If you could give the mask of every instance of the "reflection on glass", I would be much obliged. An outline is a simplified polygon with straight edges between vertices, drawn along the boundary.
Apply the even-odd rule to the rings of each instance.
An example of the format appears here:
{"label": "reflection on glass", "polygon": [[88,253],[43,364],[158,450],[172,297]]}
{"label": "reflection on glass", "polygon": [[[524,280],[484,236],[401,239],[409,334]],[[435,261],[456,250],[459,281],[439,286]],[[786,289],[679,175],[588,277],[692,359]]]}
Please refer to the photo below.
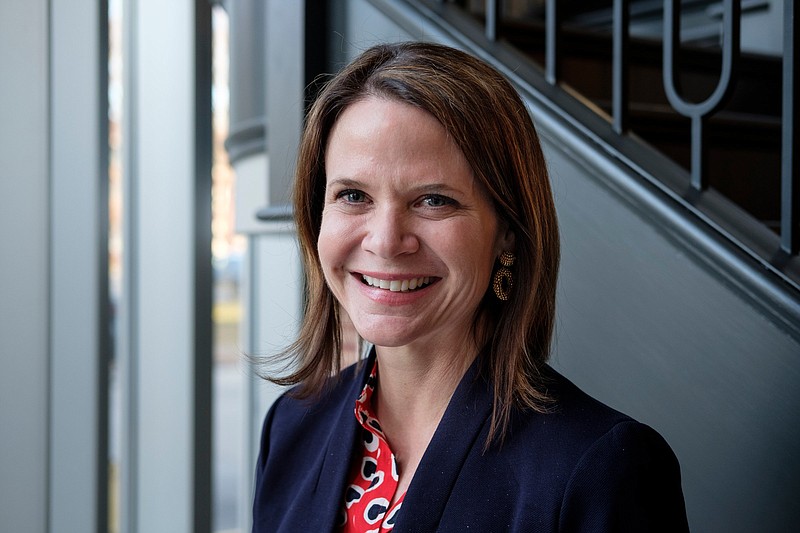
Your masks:
{"label": "reflection on glass", "polygon": [[116,311],[121,308],[123,269],[123,176],[122,154],[123,132],[123,55],[122,51],[123,25],[123,0],[108,0],[108,35],[109,39],[108,76],[108,94],[109,108],[108,112],[109,186],[109,239],[108,243],[109,265],[109,299],[111,336],[108,386],[109,390],[108,497],[108,532],[115,533],[121,532],[122,424],[123,419],[120,363],[118,355],[118,315]]}
{"label": "reflection on glass", "polygon": [[218,5],[213,8],[213,78],[212,95],[213,117],[212,222],[212,250],[214,265],[214,318],[213,423],[214,430],[213,447],[213,500],[214,532],[234,533],[241,530],[240,518],[243,502],[238,501],[242,482],[241,471],[244,427],[243,406],[243,382],[245,374],[241,366],[242,354],[240,341],[241,305],[240,283],[246,246],[245,237],[235,234],[235,199],[234,194],[235,176],[224,145],[229,129],[229,92],[228,88],[229,62],[228,32],[229,24],[226,12]]}
{"label": "reflection on glass", "polygon": [[[212,173],[212,248],[214,271],[214,437],[213,477],[214,517],[214,531],[229,533],[240,530],[241,503],[238,499],[242,481],[241,466],[243,425],[242,406],[242,381],[245,375],[240,366],[241,352],[239,341],[240,307],[240,283],[246,240],[234,233],[234,177],[223,143],[228,134],[228,22],[226,12],[216,5],[213,12],[213,85],[212,89],[214,158]],[[109,370],[109,533],[123,532],[124,502],[129,498],[124,483],[127,447],[126,442],[124,389],[127,376],[120,355],[118,310],[124,308],[124,236],[125,174],[123,155],[125,124],[124,108],[125,60],[123,47],[124,31],[124,0],[109,0],[109,239],[108,243],[112,342]]]}

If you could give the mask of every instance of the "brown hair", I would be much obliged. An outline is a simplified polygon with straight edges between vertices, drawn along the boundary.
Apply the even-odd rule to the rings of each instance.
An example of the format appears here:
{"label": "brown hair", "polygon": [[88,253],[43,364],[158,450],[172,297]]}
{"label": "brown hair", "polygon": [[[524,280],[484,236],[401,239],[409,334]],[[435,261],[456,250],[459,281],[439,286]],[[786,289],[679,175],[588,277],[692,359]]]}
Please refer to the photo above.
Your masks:
{"label": "brown hair", "polygon": [[466,157],[475,177],[492,200],[499,220],[515,233],[514,283],[509,301],[498,301],[489,287],[477,311],[474,326],[485,330],[488,341],[479,355],[481,368],[493,386],[494,404],[488,442],[504,435],[514,406],[543,411],[548,398],[539,372],[549,356],[554,321],[556,284],[559,261],[558,226],[545,161],[530,115],[516,91],[500,73],[484,62],[459,50],[432,43],[411,42],[374,46],[364,52],[329,82],[310,109],[299,149],[294,190],[294,215],[307,278],[307,304],[298,339],[283,355],[296,365],[288,376],[267,378],[279,384],[303,384],[297,394],[307,397],[320,393],[331,376],[340,371],[342,338],[339,307],[325,281],[316,248],[322,219],[325,183],[325,150],[332,127],[346,107],[371,95],[403,102],[428,112],[439,121]]}

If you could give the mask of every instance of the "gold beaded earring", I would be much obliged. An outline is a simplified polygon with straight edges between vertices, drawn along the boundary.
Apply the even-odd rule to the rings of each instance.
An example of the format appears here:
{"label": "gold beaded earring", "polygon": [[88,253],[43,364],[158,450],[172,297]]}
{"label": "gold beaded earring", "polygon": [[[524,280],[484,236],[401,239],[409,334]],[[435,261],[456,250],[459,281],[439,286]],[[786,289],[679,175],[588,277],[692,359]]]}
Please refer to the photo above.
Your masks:
{"label": "gold beaded earring", "polygon": [[495,273],[493,280],[493,290],[498,299],[503,301],[507,301],[509,297],[510,291],[513,285],[513,279],[512,272],[507,268],[514,264],[515,258],[514,254],[508,251],[503,251],[499,258],[501,266]]}

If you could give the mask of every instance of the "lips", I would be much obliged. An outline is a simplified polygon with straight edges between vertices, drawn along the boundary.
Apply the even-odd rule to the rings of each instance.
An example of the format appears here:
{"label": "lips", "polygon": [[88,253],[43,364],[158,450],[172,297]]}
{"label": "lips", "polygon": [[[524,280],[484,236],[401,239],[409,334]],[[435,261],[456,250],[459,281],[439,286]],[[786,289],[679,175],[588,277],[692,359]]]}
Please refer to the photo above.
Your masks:
{"label": "lips", "polygon": [[362,274],[362,281],[366,284],[370,286],[395,292],[407,292],[422,288],[430,284],[436,278],[427,277],[423,277],[404,279],[386,280]]}

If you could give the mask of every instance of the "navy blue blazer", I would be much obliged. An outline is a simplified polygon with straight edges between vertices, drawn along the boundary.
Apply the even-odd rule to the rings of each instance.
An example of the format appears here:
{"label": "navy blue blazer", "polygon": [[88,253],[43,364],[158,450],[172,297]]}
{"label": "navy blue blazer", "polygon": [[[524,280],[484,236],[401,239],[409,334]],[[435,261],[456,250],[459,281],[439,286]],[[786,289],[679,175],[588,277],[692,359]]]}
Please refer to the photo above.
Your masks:
{"label": "navy blue blazer", "polygon": [[[506,441],[484,451],[492,405],[491,388],[472,365],[458,386],[410,484],[393,530],[398,533],[415,532],[688,532],[678,461],[669,447],[656,431],[594,400],[549,367],[546,371],[550,395],[556,399],[552,413],[515,412]],[[312,404],[283,395],[266,414],[257,466],[252,532],[333,532],[340,519],[350,462],[359,431],[353,408],[371,366],[371,359],[365,364],[347,368],[324,398]]]}

